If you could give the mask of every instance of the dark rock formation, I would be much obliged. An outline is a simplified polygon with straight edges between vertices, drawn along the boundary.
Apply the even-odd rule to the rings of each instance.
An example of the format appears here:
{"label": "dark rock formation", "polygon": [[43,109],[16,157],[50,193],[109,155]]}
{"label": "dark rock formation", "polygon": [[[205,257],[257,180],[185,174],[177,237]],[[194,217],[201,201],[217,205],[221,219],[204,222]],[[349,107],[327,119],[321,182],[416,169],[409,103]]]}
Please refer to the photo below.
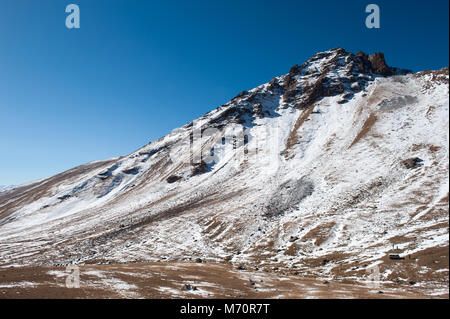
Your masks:
{"label": "dark rock formation", "polygon": [[393,74],[392,69],[387,65],[385,61],[384,54],[382,53],[375,53],[369,56],[369,60],[371,64],[372,70],[374,72],[385,76],[389,76]]}
{"label": "dark rock formation", "polygon": [[173,175],[169,177],[168,176],[167,181],[169,183],[173,183],[181,179],[181,177],[179,176]]}

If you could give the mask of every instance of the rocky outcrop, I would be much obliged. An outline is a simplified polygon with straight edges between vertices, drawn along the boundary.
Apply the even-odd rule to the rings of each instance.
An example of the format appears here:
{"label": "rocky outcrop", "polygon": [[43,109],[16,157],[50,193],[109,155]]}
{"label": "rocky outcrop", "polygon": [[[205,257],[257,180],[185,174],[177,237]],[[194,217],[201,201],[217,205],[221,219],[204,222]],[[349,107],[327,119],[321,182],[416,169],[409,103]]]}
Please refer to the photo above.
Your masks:
{"label": "rocky outcrop", "polygon": [[382,53],[375,53],[369,56],[369,58],[370,64],[371,62],[372,71],[379,74],[387,76],[392,75],[393,73],[392,69],[387,65],[385,61],[384,54]]}
{"label": "rocky outcrop", "polygon": [[394,74],[393,69],[388,66],[385,61],[384,54],[380,52],[369,55],[365,54],[365,53],[360,51],[357,55],[360,59],[360,69],[361,69],[367,72],[369,68],[371,72],[376,73],[385,76],[389,76]]}

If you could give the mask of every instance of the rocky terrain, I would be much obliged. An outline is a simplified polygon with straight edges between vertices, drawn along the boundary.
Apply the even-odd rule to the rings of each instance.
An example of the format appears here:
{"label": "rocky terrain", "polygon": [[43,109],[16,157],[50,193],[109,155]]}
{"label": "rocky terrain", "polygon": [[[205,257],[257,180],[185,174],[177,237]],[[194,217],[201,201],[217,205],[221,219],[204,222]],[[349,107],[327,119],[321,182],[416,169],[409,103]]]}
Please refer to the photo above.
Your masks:
{"label": "rocky terrain", "polygon": [[138,265],[184,262],[202,266],[242,268],[280,278],[359,283],[367,282],[375,272],[377,281],[401,295],[448,296],[449,280],[448,250],[449,232],[448,136],[449,120],[448,68],[414,73],[388,66],[382,54],[351,53],[337,48],[316,54],[303,64],[293,66],[289,72],[253,89],[242,92],[230,101],[188,124],[126,156],[85,164],[55,176],[25,185],[0,190],[0,265],[9,275],[0,278],[0,290],[15,286],[8,278],[16,267],[39,267],[43,273],[49,267],[76,265],[127,266],[138,278]]}

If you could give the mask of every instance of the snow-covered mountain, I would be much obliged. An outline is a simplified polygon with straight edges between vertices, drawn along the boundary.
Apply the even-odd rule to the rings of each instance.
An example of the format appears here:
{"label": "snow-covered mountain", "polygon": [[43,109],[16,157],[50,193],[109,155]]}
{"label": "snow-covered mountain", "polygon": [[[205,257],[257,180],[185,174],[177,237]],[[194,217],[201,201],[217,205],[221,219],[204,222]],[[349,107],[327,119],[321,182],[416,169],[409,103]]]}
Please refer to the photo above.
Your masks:
{"label": "snow-covered mountain", "polygon": [[2,191],[11,190],[16,186],[12,185],[0,185],[0,192]]}
{"label": "snow-covered mountain", "polygon": [[[449,171],[448,142],[449,112],[448,69],[415,73],[386,66],[383,54],[354,54],[339,48],[317,54],[301,65],[292,67],[288,74],[273,78],[270,82],[241,93],[229,102],[127,156],[83,165],[50,178],[0,193],[0,262],[1,266],[112,263],[201,259],[205,262],[229,262],[249,268],[325,278],[366,279],[377,264],[381,280],[407,284],[414,283],[448,289],[449,193],[448,175]],[[389,254],[399,255],[400,260],[390,260]]]}

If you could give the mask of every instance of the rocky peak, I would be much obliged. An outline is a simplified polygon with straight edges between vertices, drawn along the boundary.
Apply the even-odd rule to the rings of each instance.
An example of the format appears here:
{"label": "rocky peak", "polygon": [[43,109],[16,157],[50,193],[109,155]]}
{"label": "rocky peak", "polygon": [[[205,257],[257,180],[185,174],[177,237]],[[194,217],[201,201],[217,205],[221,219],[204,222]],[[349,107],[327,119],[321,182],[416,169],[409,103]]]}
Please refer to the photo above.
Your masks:
{"label": "rocky peak", "polygon": [[268,83],[249,91],[243,91],[230,101],[219,108],[218,116],[212,120],[210,124],[217,127],[222,127],[229,122],[252,124],[255,119],[265,116],[274,116],[277,108],[283,108],[294,107],[298,109],[308,108],[323,97],[342,95],[342,99],[338,103],[344,104],[351,99],[355,93],[364,90],[371,81],[380,76],[388,76],[396,74],[404,74],[409,72],[387,66],[383,53],[376,53],[368,55],[361,51],[355,54],[338,47],[327,51],[314,54],[311,58],[300,65],[291,66],[288,74],[274,78]]}
{"label": "rocky peak", "polygon": [[364,60],[370,68],[371,71],[382,75],[387,76],[393,75],[394,72],[393,69],[388,66],[385,60],[384,55],[384,54],[380,52],[372,54],[373,55],[368,55],[360,51],[361,52],[358,52],[357,56]]}
{"label": "rocky peak", "polygon": [[362,90],[377,76],[387,76],[410,73],[411,71],[394,68],[387,65],[383,53],[376,53],[368,55],[360,51],[356,55],[341,48],[336,48],[313,55],[312,58],[300,65],[294,65],[288,74],[282,77],[283,87],[285,91],[283,96],[285,104],[291,104],[298,108],[302,108],[309,107],[313,103],[323,97],[343,94],[343,98],[342,103],[351,98],[353,94]]}
{"label": "rocky peak", "polygon": [[369,56],[369,60],[371,64],[372,67],[372,71],[386,76],[392,75],[393,73],[392,69],[386,64],[383,53],[373,53],[375,54]]}

